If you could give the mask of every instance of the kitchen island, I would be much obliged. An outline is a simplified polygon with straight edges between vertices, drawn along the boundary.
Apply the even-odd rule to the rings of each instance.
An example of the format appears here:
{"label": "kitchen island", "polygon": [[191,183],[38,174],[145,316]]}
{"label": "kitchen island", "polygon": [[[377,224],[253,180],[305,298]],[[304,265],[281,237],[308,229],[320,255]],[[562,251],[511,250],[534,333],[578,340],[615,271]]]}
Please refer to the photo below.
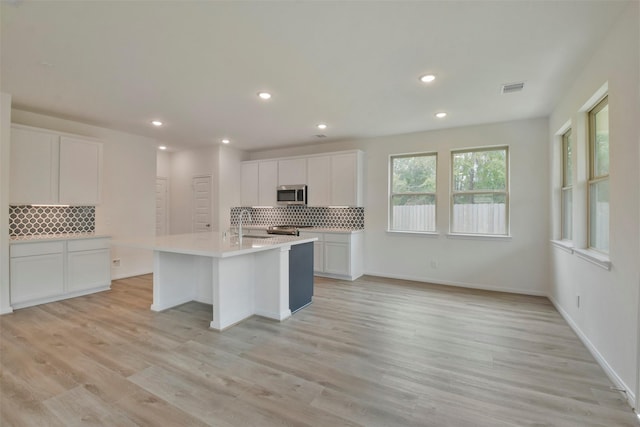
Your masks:
{"label": "kitchen island", "polygon": [[237,236],[229,237],[222,233],[211,232],[113,240],[114,245],[154,250],[153,302],[150,310],[161,311],[193,300],[213,305],[213,316],[210,327],[216,330],[223,330],[253,315],[257,315],[281,321],[292,315],[289,306],[289,253],[291,246],[311,242],[317,239],[294,236],[262,236],[254,238],[246,237],[240,240]]}

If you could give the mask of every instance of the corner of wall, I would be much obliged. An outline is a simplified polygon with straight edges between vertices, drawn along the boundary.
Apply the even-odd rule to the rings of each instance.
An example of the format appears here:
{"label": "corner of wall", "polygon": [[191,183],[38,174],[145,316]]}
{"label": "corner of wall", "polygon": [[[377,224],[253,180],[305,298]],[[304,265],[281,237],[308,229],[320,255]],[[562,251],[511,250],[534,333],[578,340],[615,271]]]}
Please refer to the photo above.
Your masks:
{"label": "corner of wall", "polygon": [[11,105],[11,95],[4,93],[0,93],[0,314],[4,314],[12,312],[10,301],[9,278],[9,208],[10,150]]}

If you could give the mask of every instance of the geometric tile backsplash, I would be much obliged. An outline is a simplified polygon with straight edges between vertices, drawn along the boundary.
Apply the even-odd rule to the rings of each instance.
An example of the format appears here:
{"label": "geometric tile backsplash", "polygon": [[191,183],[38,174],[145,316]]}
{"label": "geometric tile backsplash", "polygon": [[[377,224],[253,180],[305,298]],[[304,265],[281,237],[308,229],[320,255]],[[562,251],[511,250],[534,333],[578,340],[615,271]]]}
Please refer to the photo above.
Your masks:
{"label": "geometric tile backsplash", "polygon": [[264,208],[237,207],[231,208],[231,225],[237,225],[239,215],[241,210],[246,209],[251,213],[252,219],[251,225],[286,225],[307,226],[323,228],[364,229],[364,208],[360,207],[354,208],[342,208],[312,207],[301,205],[295,205],[286,207]]}
{"label": "geometric tile backsplash", "polygon": [[95,231],[95,206],[72,206],[68,207],[54,206],[38,206],[22,205],[22,206],[9,206],[10,236],[14,237],[19,236],[44,235],[67,233],[82,233]]}

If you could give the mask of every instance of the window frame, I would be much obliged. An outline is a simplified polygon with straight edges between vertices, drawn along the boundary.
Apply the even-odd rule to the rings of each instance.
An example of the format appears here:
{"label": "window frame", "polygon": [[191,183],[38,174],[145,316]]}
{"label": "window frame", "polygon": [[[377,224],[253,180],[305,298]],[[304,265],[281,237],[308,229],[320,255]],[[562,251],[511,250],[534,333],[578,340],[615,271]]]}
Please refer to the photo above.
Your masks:
{"label": "window frame", "polygon": [[[388,218],[387,231],[391,232],[400,233],[431,234],[437,234],[438,216],[437,202],[438,180],[437,176],[438,166],[438,153],[434,151],[435,152],[423,152],[413,153],[395,154],[389,156],[389,177],[388,181],[389,185],[388,196]],[[394,172],[394,160],[402,158],[410,158],[413,157],[435,157],[435,188],[433,192],[417,192],[395,193],[393,192],[394,184],[393,180]],[[393,226],[393,197],[402,195],[413,196],[427,195],[425,196],[432,196],[434,200],[434,226],[433,230],[416,230],[394,229]]]}
{"label": "window frame", "polygon": [[[497,146],[488,146],[455,150],[451,150],[450,157],[450,197],[449,208],[450,212],[449,219],[449,234],[453,236],[502,237],[510,237],[510,148],[507,144]],[[454,156],[461,153],[493,151],[498,151],[505,150],[505,187],[504,191],[488,190],[458,191],[454,188],[455,179]],[[455,196],[463,194],[475,195],[482,194],[492,194],[490,195],[503,194],[505,197],[505,233],[475,233],[454,231],[454,202]]]}
{"label": "window frame", "polygon": [[[565,201],[565,193],[571,194],[573,200],[573,162],[571,158],[572,169],[571,170],[571,176],[567,176],[569,161],[569,156],[572,155],[574,149],[575,149],[572,138],[573,134],[572,128],[569,128],[562,134],[561,139],[562,162],[561,193],[561,219],[560,223],[561,235],[561,240],[568,241],[573,241],[573,201],[572,204],[572,208],[570,212],[567,211],[567,207]],[[571,226],[569,230],[565,230],[566,219],[567,215],[571,215]],[[568,147],[571,147],[571,155],[569,152]]]}
{"label": "window frame", "polygon": [[[605,175],[595,175],[596,139],[596,114],[603,110],[604,108],[609,106],[608,95],[606,93],[588,112],[588,149],[589,167],[587,185],[587,249],[595,251],[602,254],[609,255],[609,251],[598,248],[592,245],[592,226],[593,216],[591,212],[592,192],[592,188],[597,185],[604,182],[609,183],[610,171],[610,164]],[[608,231],[608,238],[610,238],[610,220],[607,225]],[[610,156],[610,146],[608,150]]]}

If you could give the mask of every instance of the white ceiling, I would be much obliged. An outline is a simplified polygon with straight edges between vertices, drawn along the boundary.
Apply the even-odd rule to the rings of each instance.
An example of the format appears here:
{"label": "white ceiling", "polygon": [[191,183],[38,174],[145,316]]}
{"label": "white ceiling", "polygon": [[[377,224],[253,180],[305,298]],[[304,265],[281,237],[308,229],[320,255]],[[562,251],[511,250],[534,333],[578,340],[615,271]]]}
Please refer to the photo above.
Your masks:
{"label": "white ceiling", "polygon": [[[216,144],[223,137],[229,137],[237,149],[253,150],[287,145],[316,144],[325,141],[396,134],[548,115],[561,93],[628,3],[623,1],[562,0],[558,1],[293,1],[57,1],[3,0],[1,7],[1,90],[12,94],[14,107],[152,137],[177,149]],[[501,95],[500,84],[525,81],[524,92]],[[427,86],[417,80],[424,73],[434,73],[438,79]],[[260,89],[270,91],[274,98],[265,102],[255,96]],[[148,122],[157,117],[167,125],[154,129]],[[444,120],[435,119],[434,113],[441,110],[450,113]],[[322,132],[314,126],[325,121],[330,127]]]}

